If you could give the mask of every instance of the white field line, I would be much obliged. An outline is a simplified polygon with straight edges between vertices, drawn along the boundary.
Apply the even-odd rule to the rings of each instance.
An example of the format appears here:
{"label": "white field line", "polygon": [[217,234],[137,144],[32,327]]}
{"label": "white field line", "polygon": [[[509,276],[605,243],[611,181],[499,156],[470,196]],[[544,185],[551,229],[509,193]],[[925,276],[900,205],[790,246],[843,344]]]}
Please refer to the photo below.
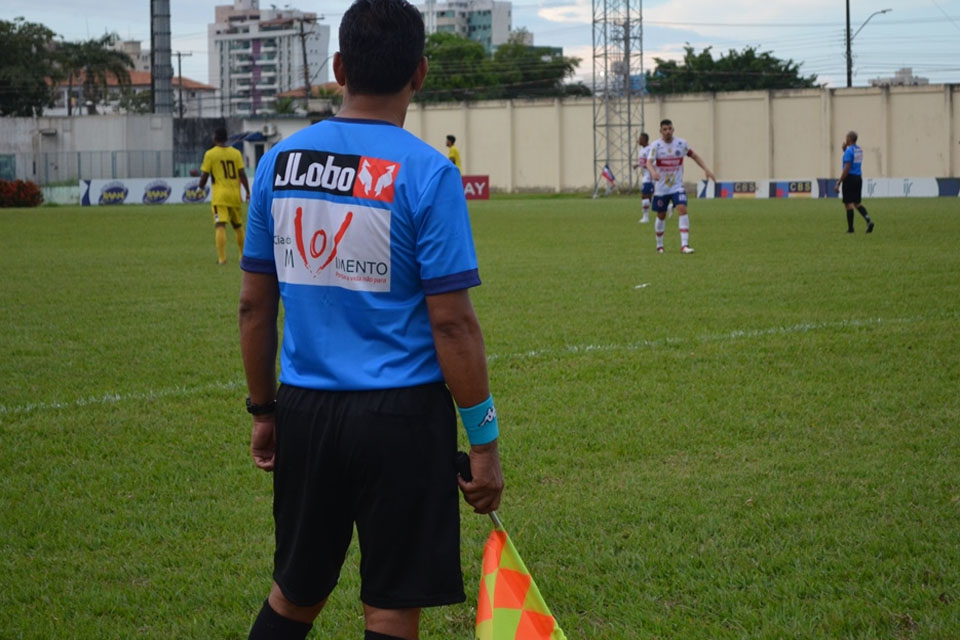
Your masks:
{"label": "white field line", "polygon": [[[805,323],[761,329],[741,330],[724,333],[703,335],[695,338],[669,337],[625,343],[571,345],[504,354],[489,354],[487,360],[492,363],[502,360],[514,360],[593,353],[628,352],[687,343],[702,344],[743,340],[768,336],[801,334],[824,329],[865,327],[872,326],[916,323],[929,318],[925,315],[901,318],[877,318],[855,319],[815,323]],[[192,387],[178,386],[164,389],[124,394],[109,394],[76,399],[70,401],[42,402],[11,406],[0,404],[0,415],[29,413],[35,411],[78,408],[89,406],[117,404],[123,402],[151,400],[182,396],[194,396],[214,391],[242,389],[245,383],[238,381],[212,383]]]}
{"label": "white field line", "polygon": [[883,319],[879,318],[855,319],[816,323],[804,323],[763,329],[741,330],[725,333],[704,335],[692,338],[670,337],[626,343],[570,345],[509,354],[493,354],[488,356],[488,361],[524,359],[595,352],[627,352],[688,343],[702,344],[740,340],[777,335],[789,335],[806,333],[823,329],[864,327],[871,326],[901,324],[912,324],[929,318],[925,316],[912,316],[914,317]]}
{"label": "white field line", "polygon": [[244,385],[240,382],[219,382],[191,387],[178,386],[165,389],[123,394],[107,394],[100,396],[93,396],[67,401],[30,403],[24,405],[12,406],[0,405],[0,415],[9,414],[20,414],[43,410],[80,408],[88,406],[117,404],[122,402],[137,401],[146,401],[181,396],[193,396],[215,391],[241,389]]}

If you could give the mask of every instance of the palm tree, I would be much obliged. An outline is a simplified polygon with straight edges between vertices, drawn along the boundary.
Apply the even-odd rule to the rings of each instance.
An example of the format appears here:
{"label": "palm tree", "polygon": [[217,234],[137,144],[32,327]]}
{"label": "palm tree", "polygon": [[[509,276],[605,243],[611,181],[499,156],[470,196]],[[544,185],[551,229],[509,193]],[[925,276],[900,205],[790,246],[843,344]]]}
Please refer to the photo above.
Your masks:
{"label": "palm tree", "polygon": [[96,105],[107,100],[110,77],[115,78],[120,88],[124,89],[130,85],[129,69],[135,65],[127,53],[111,48],[119,39],[118,34],[106,34],[102,37],[79,42],[62,42],[59,47],[59,61],[63,74],[67,78],[70,95],[68,95],[68,115],[72,113],[72,107],[69,102],[75,78],[82,80],[82,95],[88,107],[88,114],[97,114]]}
{"label": "palm tree", "polygon": [[57,45],[57,64],[59,71],[57,80],[61,81],[65,78],[68,86],[67,99],[67,115],[71,117],[73,108],[73,91],[74,81],[79,77],[78,75],[81,69],[81,44],[73,42],[62,42]]}
{"label": "palm tree", "polygon": [[278,115],[291,115],[296,113],[296,106],[292,97],[281,97],[276,99],[274,106],[274,113]]}
{"label": "palm tree", "polygon": [[92,39],[81,43],[81,58],[84,77],[83,93],[90,114],[96,114],[96,104],[100,101],[106,102],[108,94],[108,83],[110,75],[115,77],[121,89],[128,87],[130,83],[129,69],[134,67],[134,63],[128,54],[111,48],[119,40],[119,36],[115,34],[107,34],[98,39]]}

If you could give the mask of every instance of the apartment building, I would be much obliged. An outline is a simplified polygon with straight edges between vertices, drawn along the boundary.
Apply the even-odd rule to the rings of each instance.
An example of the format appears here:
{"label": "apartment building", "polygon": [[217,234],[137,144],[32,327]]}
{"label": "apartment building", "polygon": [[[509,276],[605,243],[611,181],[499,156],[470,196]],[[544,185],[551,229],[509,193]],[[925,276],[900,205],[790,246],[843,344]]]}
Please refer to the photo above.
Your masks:
{"label": "apartment building", "polygon": [[[290,8],[277,9],[274,4],[268,9],[260,9],[258,0],[234,0],[232,5],[215,6],[215,21],[208,25],[209,84],[217,88],[221,115],[226,116],[252,116],[272,113],[278,94],[311,84],[322,84],[328,80],[330,63],[329,47],[330,28],[318,14]],[[305,83],[304,60],[310,81]]]}
{"label": "apartment building", "polygon": [[439,32],[453,33],[482,43],[489,54],[498,46],[507,42],[511,34],[512,12],[512,3],[498,0],[452,0],[447,2],[428,2],[418,7],[423,14],[428,34]]}

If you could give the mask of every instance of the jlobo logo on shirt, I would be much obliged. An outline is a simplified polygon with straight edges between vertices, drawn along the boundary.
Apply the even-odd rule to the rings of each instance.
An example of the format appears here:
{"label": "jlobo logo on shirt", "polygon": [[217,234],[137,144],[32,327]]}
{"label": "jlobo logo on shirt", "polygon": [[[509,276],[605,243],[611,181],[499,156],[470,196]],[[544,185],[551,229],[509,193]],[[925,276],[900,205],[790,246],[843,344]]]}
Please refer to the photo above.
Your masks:
{"label": "jlobo logo on shirt", "polygon": [[394,197],[394,184],[400,167],[399,163],[377,158],[308,150],[292,150],[279,153],[276,160],[273,185],[275,191],[294,190],[315,191],[387,202],[392,202]]}
{"label": "jlobo logo on shirt", "polygon": [[390,211],[361,205],[336,203],[324,200],[293,198],[276,198],[273,203],[274,229],[274,255],[279,280],[286,283],[306,285],[333,286],[359,291],[390,292],[391,263],[390,238]]}

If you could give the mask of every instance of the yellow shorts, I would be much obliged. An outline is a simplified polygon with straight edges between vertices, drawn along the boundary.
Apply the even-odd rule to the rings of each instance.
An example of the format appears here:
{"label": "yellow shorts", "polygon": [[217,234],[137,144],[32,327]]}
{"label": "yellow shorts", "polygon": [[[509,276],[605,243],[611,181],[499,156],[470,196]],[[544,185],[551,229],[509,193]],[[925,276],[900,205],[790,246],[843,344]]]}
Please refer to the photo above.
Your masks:
{"label": "yellow shorts", "polygon": [[228,207],[220,205],[213,205],[212,208],[214,221],[216,224],[223,223],[225,224],[229,222],[232,226],[237,227],[242,225],[241,207]]}

